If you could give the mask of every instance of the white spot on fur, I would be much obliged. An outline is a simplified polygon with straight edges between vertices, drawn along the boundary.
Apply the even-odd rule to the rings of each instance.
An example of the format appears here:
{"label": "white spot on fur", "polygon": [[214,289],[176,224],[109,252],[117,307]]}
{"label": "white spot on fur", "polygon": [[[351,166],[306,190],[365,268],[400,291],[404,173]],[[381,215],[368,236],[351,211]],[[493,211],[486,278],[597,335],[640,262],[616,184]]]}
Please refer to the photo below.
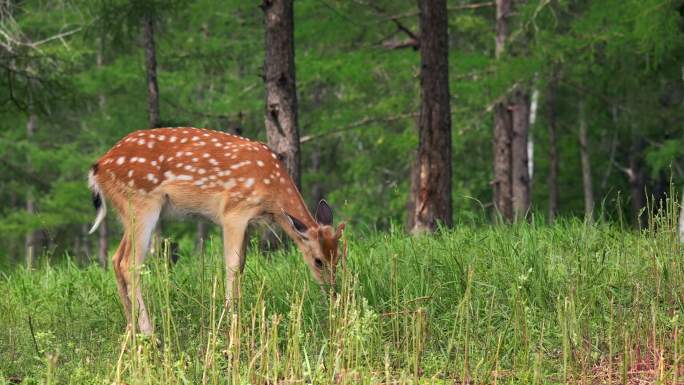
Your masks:
{"label": "white spot on fur", "polygon": [[227,181],[223,183],[223,187],[227,189],[230,189],[236,185],[236,184],[235,180],[231,178]]}
{"label": "white spot on fur", "polygon": [[177,139],[176,136],[171,136],[169,139],[170,142],[172,143],[176,142]]}
{"label": "white spot on fur", "polygon": [[181,174],[176,177],[177,180],[186,181],[192,181],[194,178],[190,175],[185,175]]}
{"label": "white spot on fur", "polygon": [[277,159],[277,155],[276,157],[275,153],[271,153],[271,155],[273,159]]}
{"label": "white spot on fur", "polygon": [[266,178],[264,180],[263,178],[263,183],[267,185],[269,185],[271,183],[270,179]]}
{"label": "white spot on fur", "polygon": [[175,175],[170,171],[165,171],[163,175],[164,175],[165,179],[171,181],[175,180]]}
{"label": "white spot on fur", "polygon": [[192,141],[196,141],[200,139],[198,138],[200,137],[194,136],[192,137]]}
{"label": "white spot on fur", "polygon": [[206,170],[201,168],[199,168],[198,171],[199,174],[205,174],[206,172]]}
{"label": "white spot on fur", "polygon": [[253,186],[254,182],[254,178],[250,178],[246,180],[245,185],[246,187],[251,188]]}
{"label": "white spot on fur", "polygon": [[251,164],[251,161],[243,161],[241,162],[240,162],[231,166],[230,168],[233,169],[238,169],[243,166]]}
{"label": "white spot on fur", "polygon": [[147,147],[150,149],[152,149],[154,146],[154,141],[150,141],[147,143]]}
{"label": "white spot on fur", "polygon": [[182,138],[180,141],[180,143],[185,143],[189,140],[186,138]]}
{"label": "white spot on fur", "polygon": [[260,160],[257,160],[256,162],[259,167],[264,167],[264,162]]}
{"label": "white spot on fur", "polygon": [[120,156],[117,160],[116,163],[117,165],[121,165],[125,162],[125,158],[124,156]]}

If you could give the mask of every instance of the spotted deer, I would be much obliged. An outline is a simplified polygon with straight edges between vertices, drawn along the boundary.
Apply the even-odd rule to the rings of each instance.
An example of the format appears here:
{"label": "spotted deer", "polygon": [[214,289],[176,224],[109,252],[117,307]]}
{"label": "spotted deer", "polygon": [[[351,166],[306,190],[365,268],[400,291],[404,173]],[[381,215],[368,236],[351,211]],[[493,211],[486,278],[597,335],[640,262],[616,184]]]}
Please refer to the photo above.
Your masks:
{"label": "spotted deer", "polygon": [[137,301],[139,331],[148,334],[152,333],[152,324],[142,297],[139,281],[139,268],[144,262],[153,230],[162,212],[198,214],[206,217],[222,227],[224,255],[226,267],[226,305],[230,302],[236,275],[243,270],[245,262],[245,232],[250,221],[264,217],[275,221],[298,246],[315,280],[324,288],[335,283],[336,267],[340,258],[338,246],[344,227],[343,223],[334,228],[332,210],[323,199],[319,202],[314,219],[307,208],[299,192],[277,155],[262,143],[222,132],[195,128],[159,128],[134,132],[122,139],[92,166],[89,173],[89,184],[97,214],[91,233],[97,229],[107,213],[106,201],[111,202],[123,225],[123,237],[112,259],[118,290],[129,326],[133,326],[132,301]]}

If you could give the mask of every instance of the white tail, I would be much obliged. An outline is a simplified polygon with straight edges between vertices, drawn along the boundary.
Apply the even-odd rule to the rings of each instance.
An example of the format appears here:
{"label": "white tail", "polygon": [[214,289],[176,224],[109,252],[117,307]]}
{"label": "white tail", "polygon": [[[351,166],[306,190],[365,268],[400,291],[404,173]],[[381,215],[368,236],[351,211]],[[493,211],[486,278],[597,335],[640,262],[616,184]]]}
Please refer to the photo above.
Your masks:
{"label": "white tail", "polygon": [[97,214],[94,223],[90,229],[88,234],[93,234],[97,229],[106,216],[107,210],[105,201],[102,197],[99,186],[98,187],[97,182],[94,177],[94,169],[89,170],[89,187],[92,194],[93,204],[97,212]]}
{"label": "white tail", "polygon": [[99,196],[101,203],[92,233],[106,216],[105,198],[109,200],[123,221],[124,233],[120,246],[113,257],[113,265],[121,297],[130,324],[131,320],[131,300],[137,300],[140,313],[138,319],[141,330],[150,334],[152,328],[142,297],[139,285],[135,285],[136,293],[129,293],[132,280],[137,280],[137,266],[143,263],[151,234],[162,211],[169,209],[186,213],[201,214],[223,227],[224,253],[227,269],[227,300],[231,296],[235,274],[244,267],[244,238],[247,225],[253,219],[263,217],[271,219],[280,225],[299,247],[315,279],[322,285],[334,285],[336,268],[339,257],[338,244],[345,224],[332,228],[333,217],[332,210],[324,200],[319,203],[315,219],[307,209],[299,192],[278,157],[265,144],[221,132],[194,128],[161,128],[134,132],[125,137],[94,164],[89,178],[95,205]]}

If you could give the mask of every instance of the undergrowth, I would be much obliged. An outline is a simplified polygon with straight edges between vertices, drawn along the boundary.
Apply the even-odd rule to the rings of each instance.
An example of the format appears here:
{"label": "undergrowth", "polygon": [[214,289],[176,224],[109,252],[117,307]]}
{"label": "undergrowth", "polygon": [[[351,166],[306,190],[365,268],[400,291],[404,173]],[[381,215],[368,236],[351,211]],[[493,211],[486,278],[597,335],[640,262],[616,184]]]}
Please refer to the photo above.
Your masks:
{"label": "undergrowth", "polygon": [[94,265],[82,268],[67,261],[54,266],[44,261],[35,271],[18,269],[0,278],[0,384],[139,384],[442,383],[633,383],[641,381],[667,383],[684,382],[684,372],[680,372],[684,271],[675,223],[666,216],[653,218],[649,230],[624,230],[610,224],[589,224],[575,220],[563,220],[553,225],[522,224],[512,226],[462,227],[428,236],[410,237],[398,232],[365,236],[347,235],[349,257],[339,280],[340,294],[334,303],[321,293],[295,250],[280,251],[266,256],[249,252],[236,312],[226,312],[223,305],[224,279],[220,242],[209,242],[206,255],[185,255],[172,267],[161,257],[149,257],[142,273],[145,297],[156,328],[152,338],[128,333],[112,273]]}

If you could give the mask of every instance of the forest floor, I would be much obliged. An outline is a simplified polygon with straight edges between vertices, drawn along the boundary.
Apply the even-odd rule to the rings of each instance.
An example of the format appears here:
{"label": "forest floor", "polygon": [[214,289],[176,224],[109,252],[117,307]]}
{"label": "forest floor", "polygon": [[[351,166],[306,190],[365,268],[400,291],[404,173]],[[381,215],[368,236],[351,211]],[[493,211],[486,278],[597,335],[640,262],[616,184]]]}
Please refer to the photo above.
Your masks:
{"label": "forest floor", "polygon": [[0,274],[0,384],[280,384],[433,383],[437,384],[618,383],[682,383],[684,375],[680,361],[683,354],[684,259],[673,222],[663,219],[641,232],[606,224],[588,225],[580,221],[561,221],[555,225],[463,226],[431,236],[409,237],[399,232],[363,236],[348,233],[349,260],[340,279],[341,292],[336,303],[328,302],[314,283],[296,250],[277,252],[266,258],[252,250],[248,256],[237,313],[223,313],[223,264],[219,242],[209,242],[206,255],[192,256],[187,252],[173,268],[158,257],[149,258],[143,272],[143,290],[156,327],[154,339],[127,332],[112,272],[96,266],[78,266],[68,261],[52,265],[45,259],[33,272],[20,269]]}

